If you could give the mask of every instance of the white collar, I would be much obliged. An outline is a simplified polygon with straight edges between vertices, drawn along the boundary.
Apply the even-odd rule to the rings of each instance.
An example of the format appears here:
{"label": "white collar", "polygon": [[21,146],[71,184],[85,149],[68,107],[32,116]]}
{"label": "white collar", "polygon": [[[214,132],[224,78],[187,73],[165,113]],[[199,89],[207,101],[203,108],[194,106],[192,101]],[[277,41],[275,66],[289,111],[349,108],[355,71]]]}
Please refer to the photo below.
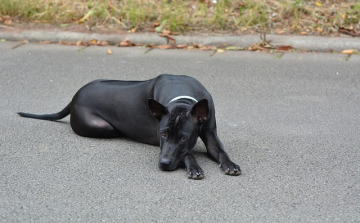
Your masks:
{"label": "white collar", "polygon": [[171,100],[170,101],[168,104],[174,101],[181,99],[188,99],[192,100],[196,102],[198,102],[195,98],[188,96],[179,96],[177,97],[176,97]]}

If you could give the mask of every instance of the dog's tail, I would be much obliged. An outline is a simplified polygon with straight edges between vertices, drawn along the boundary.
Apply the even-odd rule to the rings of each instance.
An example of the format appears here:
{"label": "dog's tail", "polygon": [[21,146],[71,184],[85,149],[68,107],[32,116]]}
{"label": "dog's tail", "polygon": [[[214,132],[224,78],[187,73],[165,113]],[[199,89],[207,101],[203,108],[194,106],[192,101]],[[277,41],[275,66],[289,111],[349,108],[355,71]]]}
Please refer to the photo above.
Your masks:
{"label": "dog's tail", "polygon": [[49,114],[37,115],[39,114],[32,114],[28,113],[18,112],[19,115],[23,117],[30,118],[46,120],[58,120],[63,118],[70,114],[71,103],[69,103],[63,110],[57,113]]}

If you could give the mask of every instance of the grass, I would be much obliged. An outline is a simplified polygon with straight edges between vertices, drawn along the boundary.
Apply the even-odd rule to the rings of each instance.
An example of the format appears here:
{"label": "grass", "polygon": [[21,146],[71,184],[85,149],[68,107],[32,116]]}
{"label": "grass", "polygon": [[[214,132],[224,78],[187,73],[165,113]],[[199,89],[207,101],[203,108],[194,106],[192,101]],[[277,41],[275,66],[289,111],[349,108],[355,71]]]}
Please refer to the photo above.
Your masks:
{"label": "grass", "polygon": [[326,0],[309,1],[301,0],[288,1],[284,0],[217,0],[215,5],[211,0],[115,0],[111,1],[99,0],[26,0],[0,0],[0,24],[6,18],[10,17],[14,26],[18,24],[49,24],[63,27],[81,24],[95,30],[128,30],[133,32],[170,30],[174,32],[187,33],[191,32],[210,33],[236,33],[234,34],[263,32],[272,33],[326,35],[336,34],[338,27],[345,27],[355,30],[360,30],[360,1]]}

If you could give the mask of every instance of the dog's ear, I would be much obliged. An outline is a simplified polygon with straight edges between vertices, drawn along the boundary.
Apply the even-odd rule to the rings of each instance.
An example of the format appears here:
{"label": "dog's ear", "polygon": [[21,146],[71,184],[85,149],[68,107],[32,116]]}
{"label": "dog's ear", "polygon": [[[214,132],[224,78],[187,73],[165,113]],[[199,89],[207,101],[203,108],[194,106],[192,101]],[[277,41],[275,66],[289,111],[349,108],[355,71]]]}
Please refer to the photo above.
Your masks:
{"label": "dog's ear", "polygon": [[208,101],[207,99],[203,99],[198,102],[198,103],[194,105],[191,111],[192,116],[193,116],[196,123],[199,122],[203,122],[208,119],[209,113]]}
{"label": "dog's ear", "polygon": [[167,113],[168,113],[168,111],[165,106],[164,106],[158,102],[153,99],[148,99],[148,105],[150,109],[150,114],[157,118],[158,120],[162,119],[160,118]]}

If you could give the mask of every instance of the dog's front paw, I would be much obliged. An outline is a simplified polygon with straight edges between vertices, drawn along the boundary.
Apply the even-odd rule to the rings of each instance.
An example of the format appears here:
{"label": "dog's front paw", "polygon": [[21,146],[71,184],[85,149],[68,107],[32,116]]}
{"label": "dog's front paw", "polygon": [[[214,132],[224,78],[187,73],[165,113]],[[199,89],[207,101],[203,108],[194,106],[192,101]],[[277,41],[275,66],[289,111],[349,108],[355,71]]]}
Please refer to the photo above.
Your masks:
{"label": "dog's front paw", "polygon": [[190,179],[192,179],[199,180],[204,178],[204,171],[200,168],[202,167],[196,166],[198,167],[192,166],[191,167],[187,167],[186,169],[187,173],[187,177]]}
{"label": "dog's front paw", "polygon": [[226,175],[237,176],[241,174],[241,170],[239,166],[234,163],[230,161],[228,161],[228,162],[220,164],[219,167],[224,171]]}

